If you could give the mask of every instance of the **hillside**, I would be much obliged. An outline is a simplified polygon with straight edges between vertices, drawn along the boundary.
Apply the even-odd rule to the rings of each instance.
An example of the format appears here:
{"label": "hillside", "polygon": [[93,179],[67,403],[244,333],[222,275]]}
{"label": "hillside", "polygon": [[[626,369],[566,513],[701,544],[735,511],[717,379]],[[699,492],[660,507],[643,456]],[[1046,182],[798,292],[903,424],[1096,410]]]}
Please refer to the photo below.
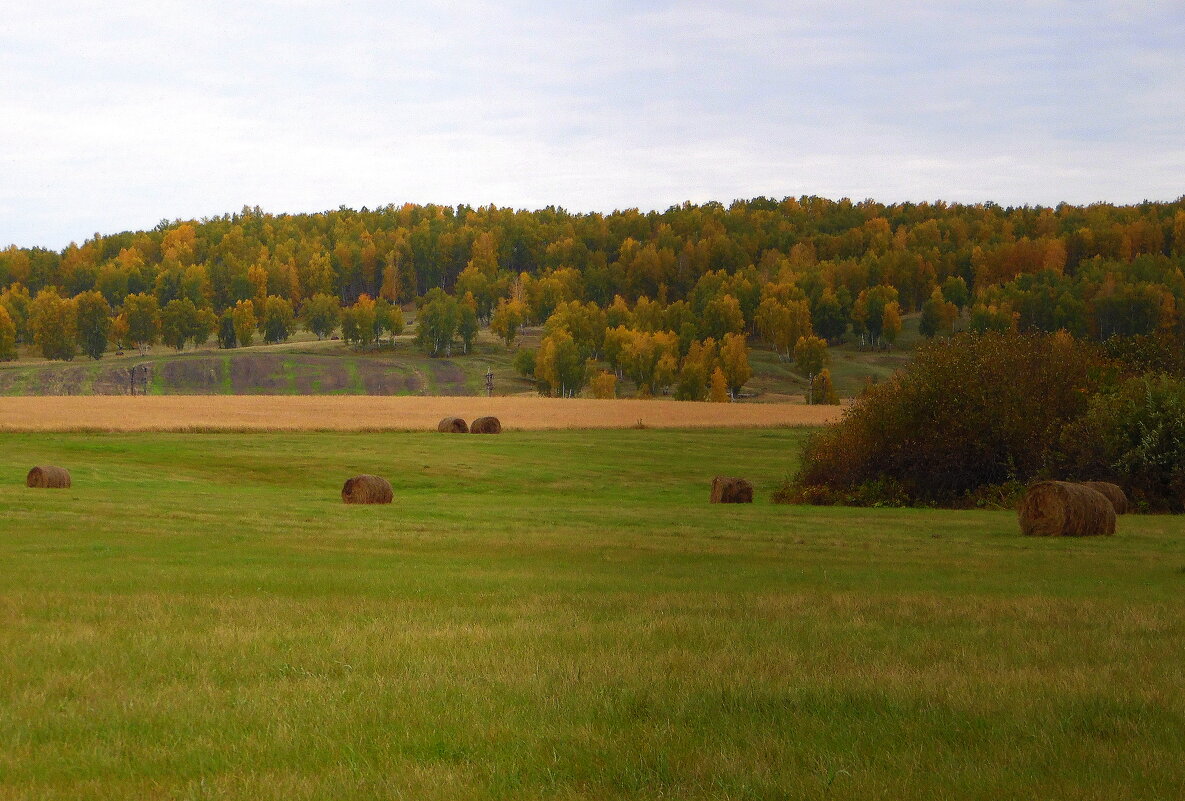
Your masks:
{"label": "hillside", "polygon": [[[212,344],[179,352],[158,344],[144,357],[134,350],[106,353],[100,361],[81,358],[68,362],[39,359],[30,348],[22,348],[22,359],[0,364],[0,395],[114,395],[130,393],[132,368],[147,367],[149,394],[432,395],[453,396],[485,394],[485,372],[493,371],[495,395],[535,394],[534,383],[516,373],[511,362],[519,347],[538,347],[541,330],[530,328],[513,349],[507,347],[483,330],[472,353],[440,358],[429,357],[415,346],[409,333],[396,338],[396,346],[362,352],[334,339],[320,341],[303,331],[287,343],[221,350]],[[913,344],[918,340],[915,318],[906,320],[899,347],[892,351],[868,351],[849,345],[831,348],[831,371],[841,398],[857,395],[867,379],[881,380],[908,361]],[[772,402],[802,397],[807,381],[793,370],[793,364],[768,349],[754,348],[749,355],[754,374],[744,389],[748,400]],[[631,397],[635,391],[628,381],[621,381],[618,396]],[[143,391],[142,373],[137,372],[137,392]]]}

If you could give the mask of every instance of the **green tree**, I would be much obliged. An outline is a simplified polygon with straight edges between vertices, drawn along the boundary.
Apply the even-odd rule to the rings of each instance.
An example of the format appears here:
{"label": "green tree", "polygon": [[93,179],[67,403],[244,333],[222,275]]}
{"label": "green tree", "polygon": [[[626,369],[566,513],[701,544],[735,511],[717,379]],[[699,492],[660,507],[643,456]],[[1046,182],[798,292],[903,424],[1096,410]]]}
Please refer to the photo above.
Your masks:
{"label": "green tree", "polygon": [[181,352],[192,338],[198,326],[198,310],[192,300],[185,298],[171,300],[167,303],[161,313],[161,337],[164,344]]}
{"label": "green tree", "polygon": [[330,336],[340,323],[341,315],[341,307],[337,297],[324,293],[317,293],[306,301],[302,309],[305,327],[320,339],[324,339]]}
{"label": "green tree", "polygon": [[234,323],[233,310],[228,309],[219,317],[219,323],[217,339],[220,348],[225,349],[232,349],[236,347],[238,343]]}
{"label": "green tree", "polygon": [[734,399],[752,373],[748,358],[748,348],[746,338],[743,334],[725,334],[720,344],[720,364],[726,378],[730,395]]}
{"label": "green tree", "polygon": [[55,289],[48,288],[40,290],[29,306],[31,328],[34,343],[41,351],[45,358],[56,360],[72,360],[76,353],[76,319],[75,306],[70,299],[62,298]]}
{"label": "green tree", "polygon": [[506,342],[507,347],[511,346],[521,327],[526,322],[526,308],[520,301],[500,299],[492,315],[490,325],[491,331]]}
{"label": "green tree", "polygon": [[478,333],[478,327],[477,304],[472,295],[467,293],[460,302],[458,308],[458,323],[457,330],[462,342],[463,352],[467,354],[471,349]]}
{"label": "green tree", "polygon": [[[794,350],[795,362],[799,372],[807,377],[812,389],[815,376],[830,363],[830,356],[826,341],[821,338],[813,336],[804,336],[797,341]],[[813,402],[812,393],[808,392],[808,402]]]}
{"label": "green tree", "polygon": [[264,302],[263,314],[259,325],[262,330],[265,344],[271,344],[287,341],[295,329],[295,314],[292,305],[288,299],[274,295],[269,295]]}
{"label": "green tree", "polygon": [[571,335],[565,331],[560,330],[543,338],[537,352],[534,372],[536,380],[540,382],[540,390],[552,395],[563,397],[573,397],[581,391],[587,379],[587,374],[585,362]]}
{"label": "green tree", "polygon": [[442,354],[451,355],[452,344],[457,334],[460,321],[460,302],[437,287],[423,297],[417,320],[417,343],[434,356]]}
{"label": "green tree", "polygon": [[828,341],[837,341],[843,336],[847,329],[848,321],[840,302],[835,292],[829,288],[824,291],[815,307],[812,317],[814,329],[817,335]]}
{"label": "green tree", "polygon": [[706,335],[718,340],[722,340],[723,336],[729,333],[738,334],[744,330],[745,320],[739,301],[731,295],[724,295],[712,299],[705,304],[700,330]]}
{"label": "green tree", "polygon": [[100,359],[107,348],[112,325],[111,308],[102,294],[93,290],[78,294],[74,300],[76,306],[78,343],[83,353],[94,359]]}
{"label": "green tree", "polygon": [[126,296],[123,307],[123,315],[127,323],[129,340],[137,346],[141,356],[146,355],[150,347],[157,342],[161,334],[161,313],[157,299],[154,295],[146,293],[138,293]]}

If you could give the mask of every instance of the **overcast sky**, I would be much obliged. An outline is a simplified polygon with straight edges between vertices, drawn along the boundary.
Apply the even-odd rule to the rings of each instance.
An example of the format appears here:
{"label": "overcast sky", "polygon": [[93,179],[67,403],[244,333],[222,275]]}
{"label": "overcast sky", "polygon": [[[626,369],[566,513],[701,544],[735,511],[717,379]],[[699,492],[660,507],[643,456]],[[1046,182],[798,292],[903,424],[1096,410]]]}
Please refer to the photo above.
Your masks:
{"label": "overcast sky", "polygon": [[679,202],[810,194],[836,198],[1041,204],[1173,200],[1185,192],[1185,1],[1164,2],[745,2],[600,2],[480,3],[292,0],[176,3],[159,0],[6,2],[0,21],[0,245],[61,247],[94,234],[150,228],[163,218],[201,218],[257,205],[275,213],[426,202],[535,208],[555,204],[574,211],[663,208]]}

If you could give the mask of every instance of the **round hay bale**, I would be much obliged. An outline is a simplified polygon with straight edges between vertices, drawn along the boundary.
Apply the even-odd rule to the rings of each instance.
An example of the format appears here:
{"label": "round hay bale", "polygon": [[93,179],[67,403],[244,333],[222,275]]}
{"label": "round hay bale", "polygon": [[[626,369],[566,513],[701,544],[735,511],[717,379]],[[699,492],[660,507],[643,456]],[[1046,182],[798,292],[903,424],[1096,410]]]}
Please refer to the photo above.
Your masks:
{"label": "round hay bale", "polygon": [[717,476],[713,478],[710,503],[753,503],[753,487],[750,482],[742,478]]}
{"label": "round hay bale", "polygon": [[1110,501],[1098,491],[1079,484],[1059,481],[1040,481],[1029,487],[1018,508],[1018,517],[1022,533],[1031,536],[1089,536],[1114,534],[1116,524],[1115,511]]}
{"label": "round hay bale", "polygon": [[348,504],[387,504],[393,501],[393,492],[390,484],[386,479],[374,475],[364,474],[350,478],[346,481],[342,489],[342,497],[344,502]]}
{"label": "round hay bale", "polygon": [[470,433],[477,434],[500,434],[502,430],[499,419],[492,416],[488,416],[475,419],[470,426]]}
{"label": "round hay bale", "polygon": [[1116,515],[1123,515],[1130,511],[1129,502],[1122,488],[1113,483],[1098,481],[1089,481],[1085,482],[1078,482],[1083,486],[1093,489],[1101,494],[1110,501],[1115,511]]}
{"label": "round hay bale", "polygon": [[469,429],[467,423],[462,418],[454,417],[444,417],[438,425],[438,431],[445,433],[468,433]]}
{"label": "round hay bale", "polygon": [[71,488],[71,477],[69,471],[64,468],[55,466],[34,466],[27,475],[26,486],[32,488]]}

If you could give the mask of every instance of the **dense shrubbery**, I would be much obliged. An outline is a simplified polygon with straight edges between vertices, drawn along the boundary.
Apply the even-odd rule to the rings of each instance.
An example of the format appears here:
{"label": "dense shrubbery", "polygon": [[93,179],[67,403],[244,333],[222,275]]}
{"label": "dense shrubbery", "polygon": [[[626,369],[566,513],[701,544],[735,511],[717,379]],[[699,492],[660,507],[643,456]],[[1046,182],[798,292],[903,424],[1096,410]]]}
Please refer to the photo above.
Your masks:
{"label": "dense shrubbery", "polygon": [[952,504],[962,502],[983,487],[1036,477],[1046,465],[1051,443],[1056,442],[1065,423],[1082,417],[1101,376],[1100,357],[1096,349],[1064,335],[986,333],[936,341],[920,349],[914,363],[888,381],[871,387],[838,424],[815,435],[807,445],[801,470],[780,496],[784,499],[816,503],[887,504]]}
{"label": "dense shrubbery", "polygon": [[1138,507],[1177,512],[1185,511],[1185,381],[1164,375],[1146,375],[1127,380],[1113,391],[1102,393],[1093,398],[1085,415],[1065,427],[1050,460],[1051,471],[1064,476],[1109,480],[1122,486]]}

